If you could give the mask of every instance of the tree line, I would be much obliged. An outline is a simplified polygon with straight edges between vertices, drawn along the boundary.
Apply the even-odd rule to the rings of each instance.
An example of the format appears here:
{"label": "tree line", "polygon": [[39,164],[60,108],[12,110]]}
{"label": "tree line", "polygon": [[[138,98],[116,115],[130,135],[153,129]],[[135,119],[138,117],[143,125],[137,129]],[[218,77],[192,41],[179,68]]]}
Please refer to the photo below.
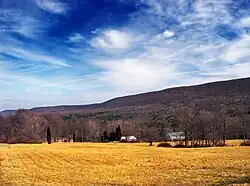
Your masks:
{"label": "tree line", "polygon": [[178,110],[171,111],[157,112],[151,115],[125,120],[118,120],[108,121],[100,119],[90,119],[75,117],[65,120],[63,115],[59,114],[49,114],[39,115],[27,110],[18,110],[15,115],[7,117],[2,117],[0,114],[0,142],[9,143],[21,143],[25,142],[30,143],[38,143],[47,141],[48,127],[51,135],[51,142],[64,138],[65,139],[71,139],[77,142],[83,142],[87,141],[96,142],[120,141],[122,135],[131,135],[136,136],[139,141],[166,141],[168,132],[173,132],[184,131],[186,138],[186,142],[192,143],[187,145],[193,145],[197,144],[202,145],[215,145],[215,143],[224,144],[226,139],[247,139],[249,136],[250,127],[249,123],[250,119],[250,114],[249,109],[224,110],[220,108],[204,109],[183,108]]}

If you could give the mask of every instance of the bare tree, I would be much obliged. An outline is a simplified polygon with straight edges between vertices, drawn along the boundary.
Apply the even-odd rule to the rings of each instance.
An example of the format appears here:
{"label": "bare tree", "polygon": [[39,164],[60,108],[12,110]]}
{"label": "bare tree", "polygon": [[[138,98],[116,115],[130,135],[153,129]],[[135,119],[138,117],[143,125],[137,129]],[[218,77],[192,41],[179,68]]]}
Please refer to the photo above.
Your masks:
{"label": "bare tree", "polygon": [[52,141],[50,128],[48,126],[47,131],[47,140],[48,144],[51,144]]}

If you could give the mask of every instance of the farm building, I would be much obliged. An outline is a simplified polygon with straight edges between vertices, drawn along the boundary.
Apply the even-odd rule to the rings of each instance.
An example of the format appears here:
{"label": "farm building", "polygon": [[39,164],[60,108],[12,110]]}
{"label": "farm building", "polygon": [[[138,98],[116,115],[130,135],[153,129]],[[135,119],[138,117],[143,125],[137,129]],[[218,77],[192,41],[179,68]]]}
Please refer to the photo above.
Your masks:
{"label": "farm building", "polygon": [[245,144],[250,145],[250,139],[246,139],[248,140],[245,140]]}
{"label": "farm building", "polygon": [[185,140],[185,133],[183,132],[171,132],[173,133],[168,133],[167,136],[169,140],[174,141]]}
{"label": "farm building", "polygon": [[137,141],[137,138],[134,136],[122,136],[121,139],[121,141],[126,142],[133,142]]}

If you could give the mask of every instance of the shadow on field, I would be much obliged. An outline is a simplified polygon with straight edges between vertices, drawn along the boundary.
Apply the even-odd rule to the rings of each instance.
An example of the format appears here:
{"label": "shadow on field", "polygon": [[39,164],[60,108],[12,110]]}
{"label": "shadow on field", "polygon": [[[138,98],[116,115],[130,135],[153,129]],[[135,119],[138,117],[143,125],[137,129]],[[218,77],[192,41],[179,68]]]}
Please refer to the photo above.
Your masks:
{"label": "shadow on field", "polygon": [[[213,186],[250,186],[250,175],[248,176],[237,179],[233,179],[222,181],[221,183],[210,185]],[[249,171],[250,173],[250,170]]]}
{"label": "shadow on field", "polygon": [[224,144],[226,145],[222,144],[218,144],[213,146],[211,145],[201,145],[196,143],[192,145],[185,146],[185,145],[181,143],[176,143],[178,144],[172,145],[173,144],[166,142],[162,142],[164,143],[160,143],[156,146],[158,147],[162,147],[173,148],[200,148],[215,147],[224,147],[228,145]]}

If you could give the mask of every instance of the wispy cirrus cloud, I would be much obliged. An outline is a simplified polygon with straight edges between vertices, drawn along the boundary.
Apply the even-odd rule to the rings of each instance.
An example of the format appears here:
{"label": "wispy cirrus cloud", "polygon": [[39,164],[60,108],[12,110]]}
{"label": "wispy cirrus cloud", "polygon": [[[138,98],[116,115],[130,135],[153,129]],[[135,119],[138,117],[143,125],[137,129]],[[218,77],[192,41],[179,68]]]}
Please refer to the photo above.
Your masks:
{"label": "wispy cirrus cloud", "polygon": [[221,55],[223,61],[224,60],[233,63],[241,61],[244,62],[246,59],[249,63],[250,59],[250,35],[242,35],[241,38],[233,42],[229,43],[223,52],[222,57]]}
{"label": "wispy cirrus cloud", "polygon": [[37,5],[43,10],[51,13],[58,14],[63,14],[67,13],[69,7],[68,6],[66,3],[62,3],[61,1],[57,0],[34,0]]}
{"label": "wispy cirrus cloud", "polygon": [[33,52],[23,49],[17,48],[13,46],[5,46],[0,44],[0,54],[4,54],[7,55],[20,59],[27,61],[38,62],[43,63],[47,63],[53,65],[65,67],[69,67],[71,66],[64,61],[64,60],[57,58],[53,56],[49,56],[49,55],[45,53],[45,54],[39,53],[32,51]]}
{"label": "wispy cirrus cloud", "polygon": [[78,33],[76,33],[72,34],[69,38],[69,42],[76,43],[77,43],[81,42],[85,40],[85,37],[82,35]]}
{"label": "wispy cirrus cloud", "polygon": [[250,28],[250,16],[246,17],[245,17],[240,20],[238,24],[238,25],[242,27],[246,27]]}
{"label": "wispy cirrus cloud", "polygon": [[[59,101],[62,104],[79,104],[79,97],[83,97],[84,103],[91,103],[93,100],[98,101],[102,101],[102,99],[108,99],[109,96],[113,96],[116,94],[109,90],[103,90],[99,88],[104,85],[95,84],[96,78],[94,77],[82,76],[77,78],[69,76],[66,74],[62,74],[58,76],[54,76],[53,74],[44,74],[42,78],[33,74],[29,74],[14,70],[11,66],[7,65],[5,67],[0,65],[0,101],[0,108],[23,108],[21,107],[30,108],[36,106],[57,105]],[[99,91],[99,97],[91,92],[94,91]],[[82,92],[86,92],[83,96]],[[15,92],[18,91],[18,94]],[[1,59],[0,62],[1,65]]]}
{"label": "wispy cirrus cloud", "polygon": [[48,27],[49,24],[45,22],[44,21],[28,15],[24,12],[20,10],[12,9],[5,9],[0,11],[0,23],[1,21],[0,28],[0,32],[8,34],[12,33],[16,33],[29,38],[33,38],[37,37],[41,35],[45,32]]}
{"label": "wispy cirrus cloud", "polygon": [[115,49],[125,49],[129,48],[132,43],[136,41],[136,37],[131,34],[127,32],[114,29],[110,29],[112,30],[107,30],[103,31],[100,35],[96,37],[91,41],[91,45],[94,47],[99,48],[104,50]]}
{"label": "wispy cirrus cloud", "polygon": [[211,77],[216,77],[224,79],[231,79],[237,77],[242,77],[240,78],[249,77],[250,69],[250,62],[247,63],[239,64],[230,65],[223,68],[215,69],[212,71],[205,72],[207,71],[202,72],[203,75]]}

